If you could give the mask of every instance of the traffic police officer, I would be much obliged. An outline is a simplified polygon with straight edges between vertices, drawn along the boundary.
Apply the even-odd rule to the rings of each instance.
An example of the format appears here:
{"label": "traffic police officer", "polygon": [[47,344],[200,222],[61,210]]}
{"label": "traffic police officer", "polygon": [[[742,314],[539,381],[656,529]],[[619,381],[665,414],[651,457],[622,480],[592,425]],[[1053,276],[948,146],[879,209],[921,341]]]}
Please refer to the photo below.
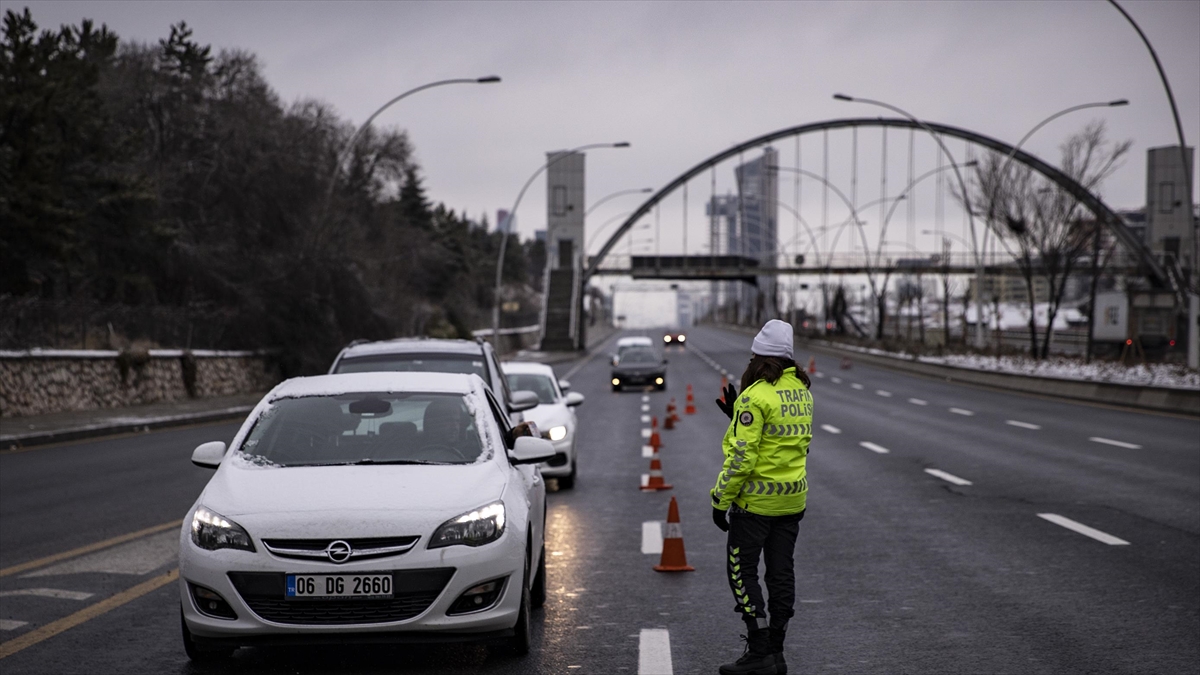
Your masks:
{"label": "traffic police officer", "polygon": [[[781,675],[788,672],[782,651],[787,624],[794,613],[795,581],[793,556],[800,522],[805,513],[807,492],[806,461],[811,435],[813,404],[808,376],[794,362],[792,325],[771,319],[753,340],[751,361],[742,377],[740,395],[729,385],[718,404],[732,420],[723,440],[724,464],[711,493],[714,523],[729,534],[725,561],[737,611],[748,627],[747,650],[738,661],[719,667],[721,675]],[[758,579],[759,556],[765,558],[765,581],[770,598],[765,604]]]}

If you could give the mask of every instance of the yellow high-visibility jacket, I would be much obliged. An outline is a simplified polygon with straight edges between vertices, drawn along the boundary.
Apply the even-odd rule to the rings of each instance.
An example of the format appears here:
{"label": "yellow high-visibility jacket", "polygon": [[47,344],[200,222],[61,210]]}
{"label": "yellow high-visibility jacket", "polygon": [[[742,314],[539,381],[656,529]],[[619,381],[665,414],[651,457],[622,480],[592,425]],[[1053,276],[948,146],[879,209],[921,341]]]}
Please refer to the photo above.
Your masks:
{"label": "yellow high-visibility jacket", "polygon": [[735,505],[752,513],[767,516],[795,514],[805,509],[807,493],[806,460],[812,435],[813,398],[809,390],[797,376],[794,368],[787,368],[775,384],[760,379],[738,395],[730,425],[723,439],[724,464],[711,493],[714,507],[723,510]]}

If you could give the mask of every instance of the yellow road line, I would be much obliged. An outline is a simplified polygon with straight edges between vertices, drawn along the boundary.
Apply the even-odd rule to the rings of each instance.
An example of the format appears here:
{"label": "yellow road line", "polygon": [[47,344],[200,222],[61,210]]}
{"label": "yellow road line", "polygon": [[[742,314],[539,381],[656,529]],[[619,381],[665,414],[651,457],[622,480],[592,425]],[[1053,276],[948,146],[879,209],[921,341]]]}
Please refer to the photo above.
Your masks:
{"label": "yellow road line", "polygon": [[31,569],[45,566],[55,562],[89,553],[106,548],[152,534],[181,526],[181,519],[168,522],[94,543],[56,554],[23,563],[0,569],[0,577],[4,577]]}
{"label": "yellow road line", "polygon": [[178,579],[179,570],[176,568],[162,575],[144,582],[97,603],[6,642],[0,643],[0,659],[5,658],[112,610],[153,591]]}

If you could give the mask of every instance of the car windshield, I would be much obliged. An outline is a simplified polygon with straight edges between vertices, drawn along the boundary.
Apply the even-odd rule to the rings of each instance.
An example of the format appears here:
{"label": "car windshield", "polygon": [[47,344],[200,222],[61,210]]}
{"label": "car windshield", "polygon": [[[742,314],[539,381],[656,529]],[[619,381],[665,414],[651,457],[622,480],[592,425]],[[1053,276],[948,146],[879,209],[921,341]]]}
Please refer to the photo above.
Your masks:
{"label": "car windshield", "polygon": [[620,358],[620,362],[624,364],[652,364],[660,362],[657,356],[652,350],[644,349],[632,349],[625,352]]}
{"label": "car windshield", "polygon": [[488,381],[483,355],[444,353],[395,353],[387,354],[344,358],[337,363],[335,374],[388,371],[401,372],[433,372],[475,374]]}
{"label": "car windshield", "polygon": [[545,375],[526,373],[519,373],[515,374],[507,374],[506,376],[510,389],[514,391],[526,390],[536,393],[539,404],[548,404],[557,402],[557,393],[552,379]]}
{"label": "car windshield", "polygon": [[269,465],[294,466],[388,463],[408,464],[465,464],[474,462],[482,452],[480,433],[462,395],[454,394],[416,393],[357,393],[332,396],[310,396],[275,400],[257,420],[240,449],[248,461]]}

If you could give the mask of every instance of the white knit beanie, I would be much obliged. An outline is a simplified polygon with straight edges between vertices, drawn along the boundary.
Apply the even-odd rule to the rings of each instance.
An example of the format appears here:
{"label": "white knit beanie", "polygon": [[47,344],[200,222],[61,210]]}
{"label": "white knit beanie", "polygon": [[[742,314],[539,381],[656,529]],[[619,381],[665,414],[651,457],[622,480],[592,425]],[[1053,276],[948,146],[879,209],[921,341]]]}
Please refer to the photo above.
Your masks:
{"label": "white knit beanie", "polygon": [[753,340],[752,351],[755,355],[764,356],[784,357],[789,359],[793,359],[793,327],[789,323],[776,319],[772,319],[766,323]]}

